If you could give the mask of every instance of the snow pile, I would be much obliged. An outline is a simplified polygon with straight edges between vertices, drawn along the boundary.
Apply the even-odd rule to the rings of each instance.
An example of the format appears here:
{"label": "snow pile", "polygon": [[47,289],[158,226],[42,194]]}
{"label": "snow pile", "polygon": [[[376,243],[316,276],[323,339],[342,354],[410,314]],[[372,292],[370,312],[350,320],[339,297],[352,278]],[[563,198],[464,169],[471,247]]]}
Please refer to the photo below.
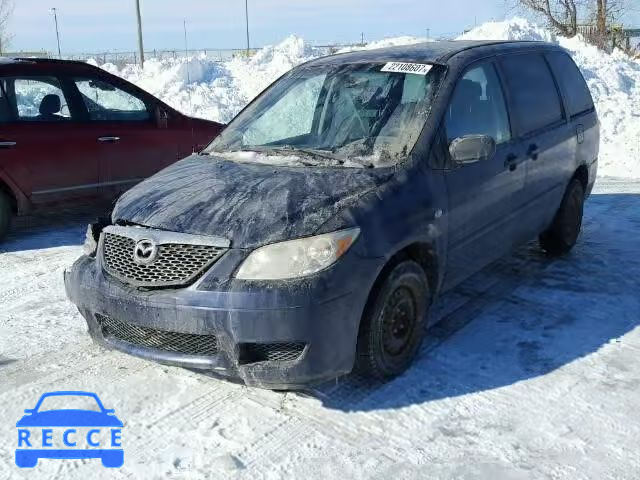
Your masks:
{"label": "snow pile", "polygon": [[592,93],[601,124],[601,138],[599,172],[601,176],[612,176],[640,178],[640,61],[631,58],[618,50],[609,55],[586,43],[580,36],[569,39],[562,37],[555,37],[547,31],[523,19],[516,18],[503,22],[494,22],[483,24],[458,38],[484,40],[488,39],[552,41],[569,50],[584,76]]}
{"label": "snow pile", "polygon": [[327,49],[312,47],[296,36],[290,36],[278,45],[263,48],[250,58],[240,56],[224,62],[208,58],[204,55],[195,57],[174,59],[151,59],[146,61],[144,70],[137,65],[127,65],[121,69],[109,63],[100,66],[109,72],[122,77],[146,90],[180,111],[193,116],[219,121],[227,123],[249,102],[277,78],[298,64],[329,53]]}
{"label": "snow pile", "polygon": [[614,51],[610,56],[576,38],[570,39],[560,38],[560,45],[569,50],[579,66],[589,86],[594,99],[601,123],[600,170],[602,175],[636,178],[640,178],[640,61],[632,59],[620,51]]}
{"label": "snow pile", "polygon": [[341,53],[358,50],[370,50],[374,49],[405,45],[412,45],[429,41],[433,41],[426,38],[407,36],[400,36],[402,37],[388,38],[371,42],[361,47],[345,48],[338,51],[338,53]]}
{"label": "snow pile", "polygon": [[[149,60],[142,71],[138,66],[126,66],[122,70],[111,64],[102,65],[106,70],[121,76],[144,88],[179,110],[191,115],[224,122],[228,122],[250,101],[273,81],[293,67],[311,59],[330,53],[327,49],[313,47],[299,37],[291,36],[278,45],[266,47],[250,58],[240,56],[224,62],[215,61],[204,56],[187,59]],[[593,95],[602,125],[602,137],[600,157],[600,175],[640,178],[640,62],[632,59],[619,52],[609,55],[587,44],[579,38],[569,39],[558,37],[524,19],[515,18],[507,21],[485,23],[463,35],[460,39],[532,40],[557,42],[571,52],[586,78]],[[426,39],[412,37],[398,37],[371,43],[363,48],[371,48],[418,43]]]}
{"label": "snow pile", "polygon": [[499,22],[489,22],[482,24],[457,38],[459,40],[499,40],[522,41],[537,41],[556,42],[555,36],[547,30],[532,23],[525,19],[516,17],[507,21]]}

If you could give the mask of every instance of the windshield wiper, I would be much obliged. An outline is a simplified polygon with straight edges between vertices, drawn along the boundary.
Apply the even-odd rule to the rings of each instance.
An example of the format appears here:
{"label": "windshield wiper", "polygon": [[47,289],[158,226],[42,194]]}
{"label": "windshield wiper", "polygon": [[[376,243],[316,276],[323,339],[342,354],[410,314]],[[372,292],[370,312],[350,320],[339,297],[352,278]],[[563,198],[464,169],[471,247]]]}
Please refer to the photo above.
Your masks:
{"label": "windshield wiper", "polygon": [[301,147],[290,145],[279,145],[275,146],[262,146],[246,147],[242,149],[243,151],[278,152],[285,152],[290,154],[301,153],[313,157],[318,157],[332,160],[341,165],[345,163],[344,159],[341,158],[327,150],[310,148]]}

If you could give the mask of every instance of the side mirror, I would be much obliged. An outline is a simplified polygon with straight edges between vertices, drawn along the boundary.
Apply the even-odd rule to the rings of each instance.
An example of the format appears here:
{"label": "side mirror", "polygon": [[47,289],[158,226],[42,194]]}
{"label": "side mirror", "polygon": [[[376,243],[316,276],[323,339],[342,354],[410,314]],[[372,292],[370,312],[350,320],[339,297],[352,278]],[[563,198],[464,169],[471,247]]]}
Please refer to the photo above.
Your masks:
{"label": "side mirror", "polygon": [[155,109],[155,113],[156,121],[158,128],[165,129],[168,127],[168,122],[169,116],[168,112],[158,105]]}
{"label": "side mirror", "polygon": [[25,408],[24,413],[31,414],[35,412],[35,410],[33,409],[26,409]]}
{"label": "side mirror", "polygon": [[465,136],[454,139],[449,146],[449,151],[454,161],[458,164],[464,165],[474,163],[483,160],[490,159],[495,154],[496,148],[495,140],[491,137],[486,135],[465,135]]}

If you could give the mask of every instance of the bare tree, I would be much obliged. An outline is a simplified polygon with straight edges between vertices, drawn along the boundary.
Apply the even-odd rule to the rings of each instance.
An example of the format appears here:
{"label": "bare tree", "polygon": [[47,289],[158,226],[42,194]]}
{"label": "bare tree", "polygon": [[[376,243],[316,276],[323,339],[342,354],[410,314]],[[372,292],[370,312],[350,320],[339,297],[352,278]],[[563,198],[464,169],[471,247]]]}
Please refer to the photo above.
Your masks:
{"label": "bare tree", "polygon": [[595,27],[596,32],[592,40],[596,45],[606,49],[618,47],[624,50],[631,50],[630,46],[624,32],[623,24],[625,19],[634,11],[633,2],[626,0],[594,0],[591,6],[591,22]]}
{"label": "bare tree", "polygon": [[571,37],[576,35],[578,26],[579,8],[582,6],[583,0],[519,0],[520,4],[530,11],[543,18],[548,25],[555,31],[561,35]]}
{"label": "bare tree", "polygon": [[0,0],[0,55],[5,50],[12,37],[8,30],[8,24],[13,12],[13,0]]}

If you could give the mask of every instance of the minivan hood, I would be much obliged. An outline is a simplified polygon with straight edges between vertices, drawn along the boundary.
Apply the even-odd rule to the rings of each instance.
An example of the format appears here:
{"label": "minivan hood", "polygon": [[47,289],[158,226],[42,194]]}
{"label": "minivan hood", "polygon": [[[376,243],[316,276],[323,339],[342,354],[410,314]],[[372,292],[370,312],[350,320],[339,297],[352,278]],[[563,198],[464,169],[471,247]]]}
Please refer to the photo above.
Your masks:
{"label": "minivan hood", "polygon": [[193,155],[167,168],[128,191],[118,200],[112,215],[113,222],[128,222],[154,228],[201,235],[212,235],[229,239],[233,248],[253,248],[260,245],[312,235],[328,220],[343,208],[389,179],[392,174],[389,169],[371,169],[304,167],[281,167],[235,162],[214,157]]}

